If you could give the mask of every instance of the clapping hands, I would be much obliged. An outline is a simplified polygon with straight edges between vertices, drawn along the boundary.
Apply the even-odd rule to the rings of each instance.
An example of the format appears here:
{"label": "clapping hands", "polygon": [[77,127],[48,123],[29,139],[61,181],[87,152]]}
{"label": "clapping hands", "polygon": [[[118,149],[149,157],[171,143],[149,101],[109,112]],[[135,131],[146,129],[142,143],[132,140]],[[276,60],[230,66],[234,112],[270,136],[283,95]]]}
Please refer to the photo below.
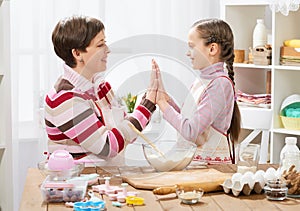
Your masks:
{"label": "clapping hands", "polygon": [[165,90],[162,80],[160,69],[158,65],[154,59],[152,59],[152,70],[150,80],[150,84],[147,91],[147,98],[153,102],[153,103],[158,104],[161,108],[163,104],[166,104],[169,99],[169,97],[166,91]]}

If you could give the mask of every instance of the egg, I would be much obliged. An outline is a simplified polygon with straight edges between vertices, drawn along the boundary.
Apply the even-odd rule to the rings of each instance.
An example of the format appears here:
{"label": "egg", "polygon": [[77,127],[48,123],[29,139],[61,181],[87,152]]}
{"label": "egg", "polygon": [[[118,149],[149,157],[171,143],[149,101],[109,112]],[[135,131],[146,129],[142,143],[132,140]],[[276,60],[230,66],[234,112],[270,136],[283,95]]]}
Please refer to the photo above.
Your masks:
{"label": "egg", "polygon": [[250,171],[247,171],[244,175],[254,178],[254,173]]}
{"label": "egg", "polygon": [[276,171],[275,168],[271,167],[267,169],[266,172],[267,173],[271,173],[275,175]]}
{"label": "egg", "polygon": [[240,173],[236,173],[234,174],[233,174],[231,179],[233,184],[234,183],[237,181],[240,181],[242,176],[242,174]]}
{"label": "egg", "polygon": [[282,173],[280,170],[281,169],[277,169],[276,173],[275,174],[276,178],[279,179],[281,177]]}
{"label": "egg", "polygon": [[266,172],[264,178],[265,178],[265,182],[267,182],[269,180],[273,180],[277,178],[276,174],[276,170],[273,168],[269,168]]}
{"label": "egg", "polygon": [[241,181],[241,183],[242,185],[249,184],[250,189],[252,189],[254,185],[254,180],[253,176],[250,175],[252,174],[248,174],[246,173],[242,176]]}
{"label": "egg", "polygon": [[258,182],[262,188],[265,184],[265,180],[263,175],[261,174],[256,174],[255,173],[254,178],[255,183]]}
{"label": "egg", "polygon": [[259,170],[255,172],[255,177],[256,175],[260,175],[264,176],[265,172],[266,171],[260,170]]}

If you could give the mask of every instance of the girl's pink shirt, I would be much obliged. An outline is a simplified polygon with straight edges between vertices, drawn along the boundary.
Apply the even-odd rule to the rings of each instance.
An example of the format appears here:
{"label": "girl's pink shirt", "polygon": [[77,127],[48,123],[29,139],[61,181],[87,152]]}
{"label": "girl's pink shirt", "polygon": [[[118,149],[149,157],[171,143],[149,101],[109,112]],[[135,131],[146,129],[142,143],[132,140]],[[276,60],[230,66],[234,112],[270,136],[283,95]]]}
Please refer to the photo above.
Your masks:
{"label": "girl's pink shirt", "polygon": [[201,100],[198,104],[197,109],[194,114],[192,118],[187,118],[182,115],[178,109],[178,106],[172,105],[173,103],[168,106],[163,114],[164,119],[170,123],[186,140],[193,141],[201,134],[210,126],[211,126],[215,129],[221,133],[226,134],[231,122],[233,112],[234,100],[234,90],[233,85],[227,74],[224,69],[224,62],[219,62],[199,71],[199,79],[213,80],[212,81],[204,92]]}

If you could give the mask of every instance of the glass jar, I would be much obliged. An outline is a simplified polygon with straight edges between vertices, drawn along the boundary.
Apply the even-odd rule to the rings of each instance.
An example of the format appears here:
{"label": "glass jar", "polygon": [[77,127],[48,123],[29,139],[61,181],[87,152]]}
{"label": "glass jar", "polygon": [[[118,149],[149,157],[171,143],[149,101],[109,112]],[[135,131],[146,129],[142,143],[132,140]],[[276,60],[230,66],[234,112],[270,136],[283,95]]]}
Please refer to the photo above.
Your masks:
{"label": "glass jar", "polygon": [[283,180],[277,179],[275,180],[269,180],[268,179],[267,184],[264,188],[265,193],[268,200],[273,200],[280,201],[286,199],[287,195],[288,187],[287,189],[286,184]]}
{"label": "glass jar", "polygon": [[249,144],[247,145],[239,144],[237,148],[238,153],[237,158],[238,156],[237,163],[237,173],[239,173],[243,174],[249,171],[255,173],[257,170],[259,159],[260,146],[257,144]]}

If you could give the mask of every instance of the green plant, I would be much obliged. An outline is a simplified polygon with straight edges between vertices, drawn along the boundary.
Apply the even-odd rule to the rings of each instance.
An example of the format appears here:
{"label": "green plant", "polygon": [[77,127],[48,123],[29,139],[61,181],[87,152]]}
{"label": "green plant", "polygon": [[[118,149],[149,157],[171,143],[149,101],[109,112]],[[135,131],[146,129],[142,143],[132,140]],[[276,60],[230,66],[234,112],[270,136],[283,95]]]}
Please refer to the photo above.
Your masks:
{"label": "green plant", "polygon": [[136,95],[132,95],[131,93],[128,93],[126,97],[125,95],[122,99],[123,99],[125,103],[129,113],[132,113],[134,109],[136,103],[137,97]]}

